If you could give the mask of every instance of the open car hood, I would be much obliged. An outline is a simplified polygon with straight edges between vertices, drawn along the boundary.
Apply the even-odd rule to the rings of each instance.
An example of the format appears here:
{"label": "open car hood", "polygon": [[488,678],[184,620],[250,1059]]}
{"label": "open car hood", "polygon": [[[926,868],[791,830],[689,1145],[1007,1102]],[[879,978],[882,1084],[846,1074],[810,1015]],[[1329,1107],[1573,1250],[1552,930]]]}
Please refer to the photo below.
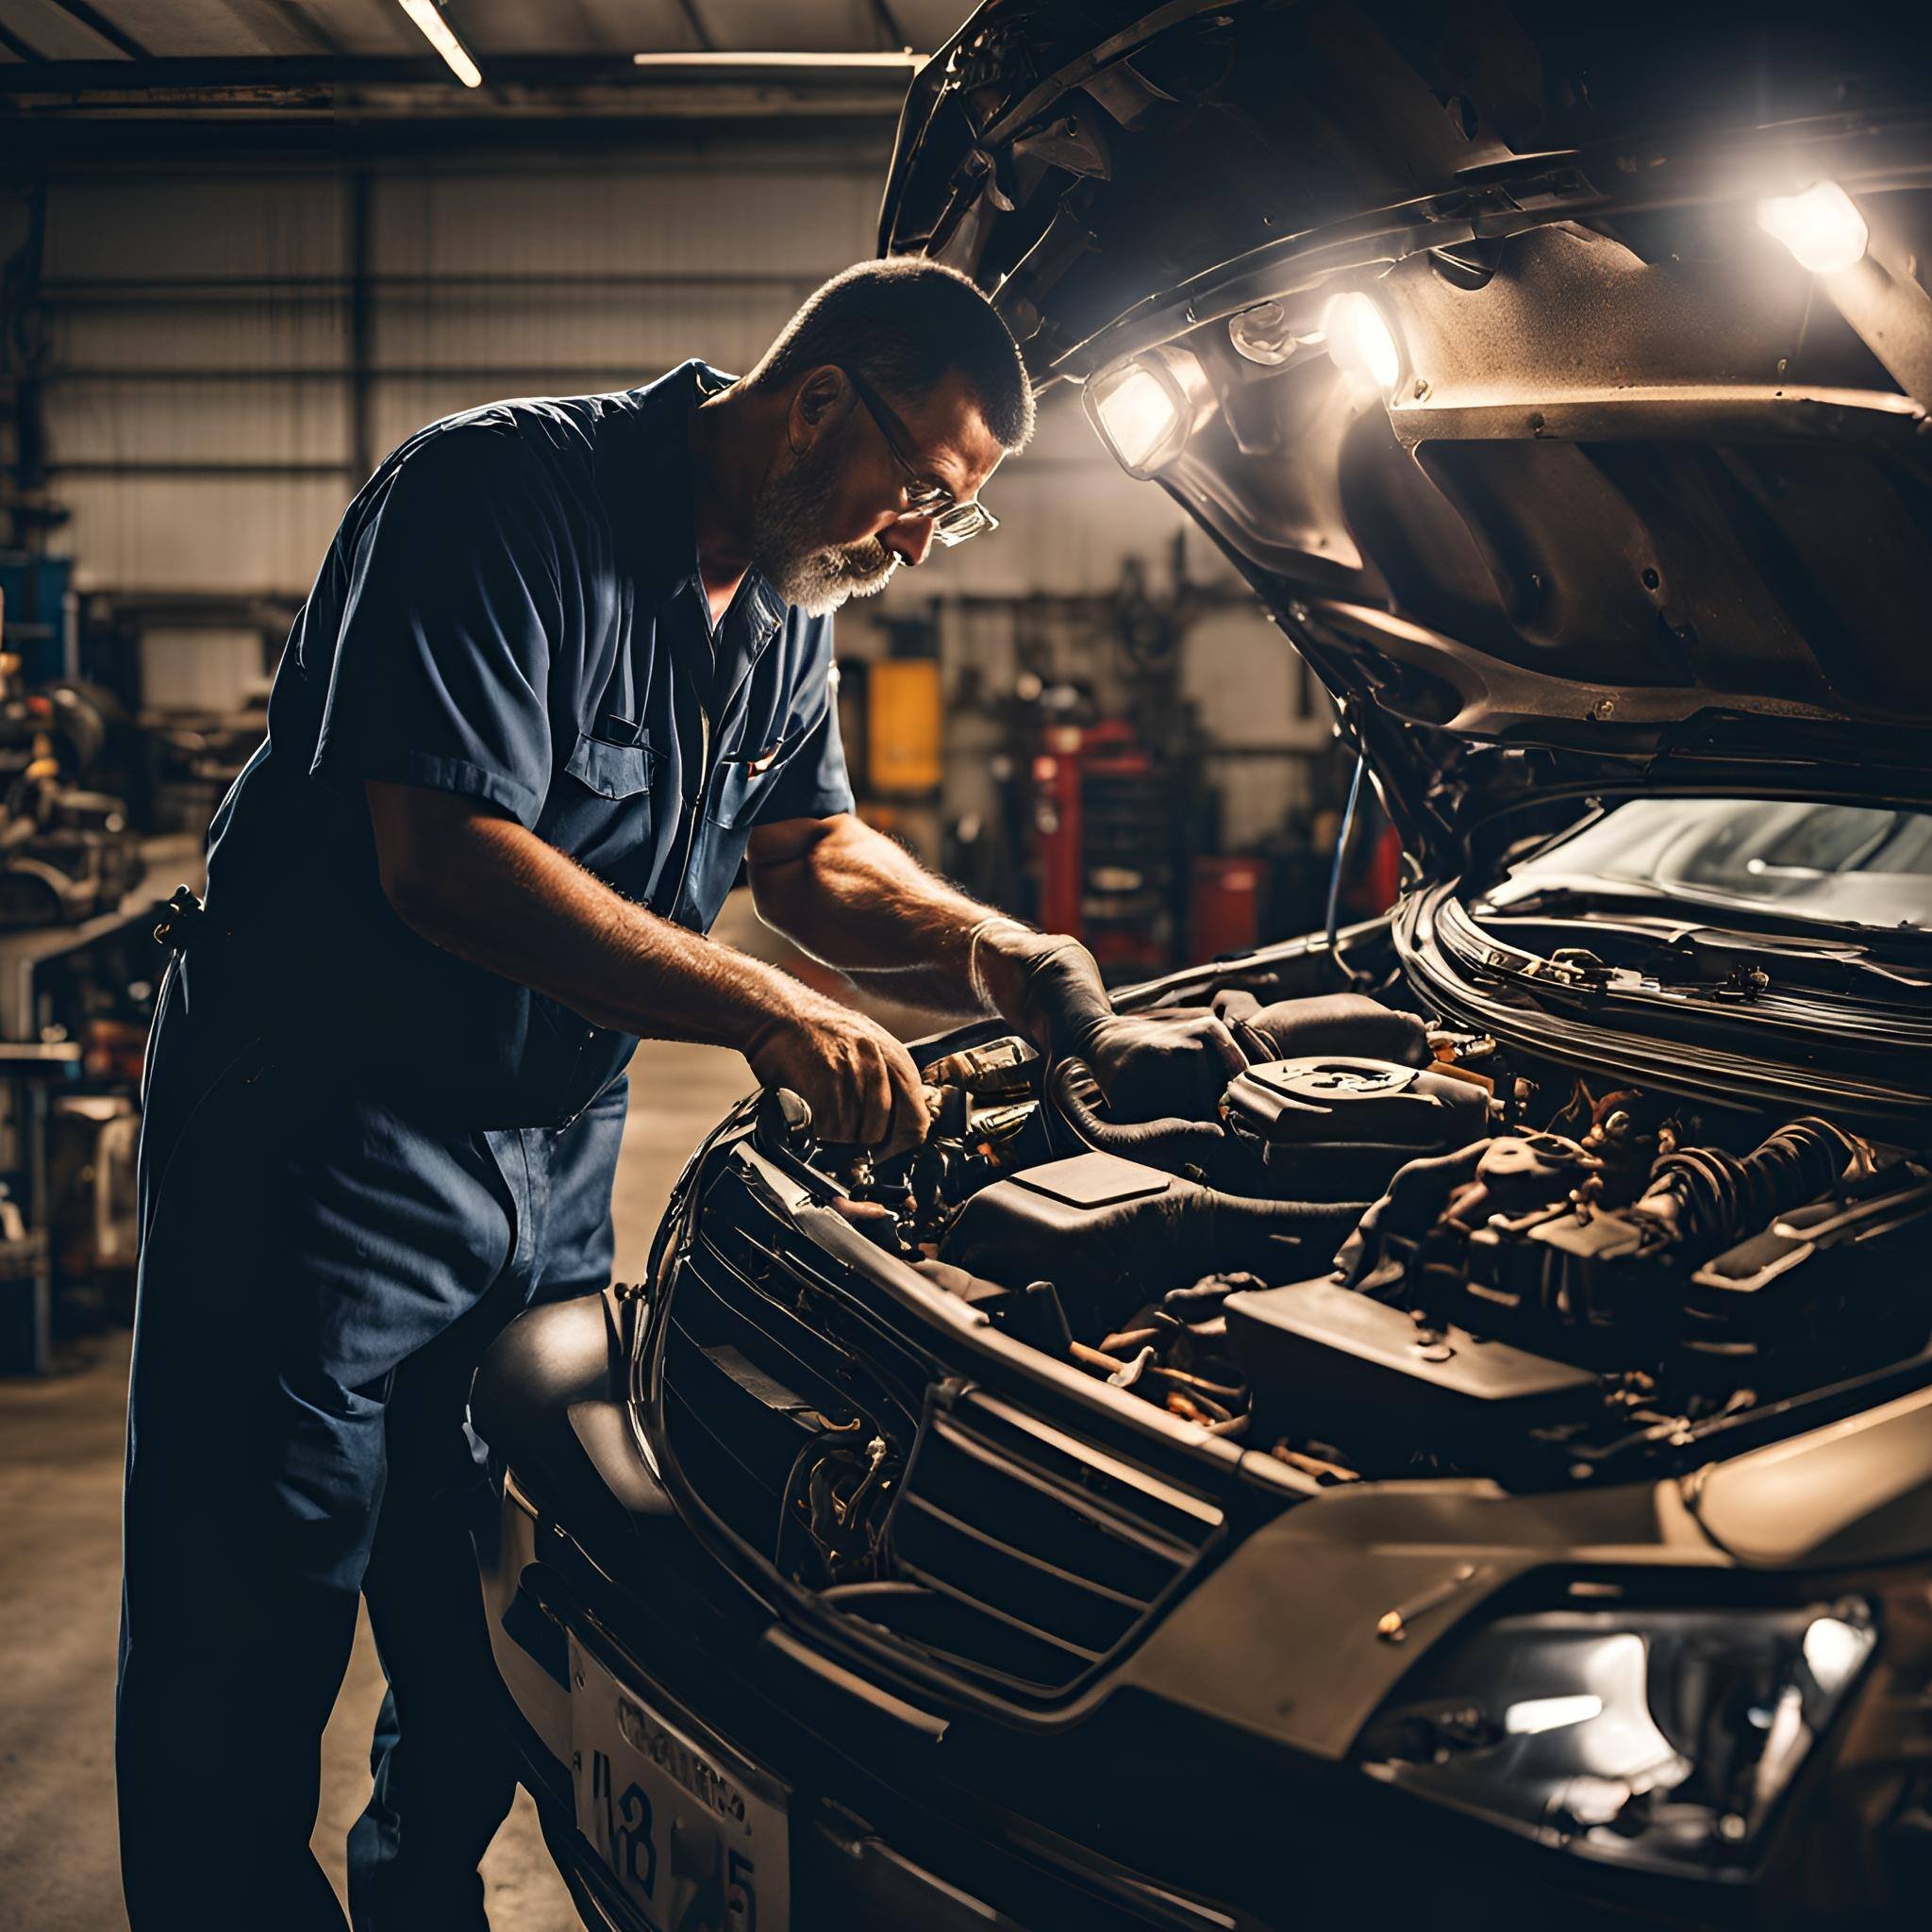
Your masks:
{"label": "open car hood", "polygon": [[1906,8],[1455,4],[1284,5],[1273,0],[1173,0],[1163,7],[991,0],[921,74],[908,98],[881,219],[884,253],[923,252],[968,271],[995,297],[1041,386],[1075,385],[1116,454],[1168,491],[1213,536],[1333,692],[1414,856],[1432,872],[1464,863],[1474,828],[1518,802],[1649,790],[1920,801],[1932,795],[1932,128],[1925,28]]}

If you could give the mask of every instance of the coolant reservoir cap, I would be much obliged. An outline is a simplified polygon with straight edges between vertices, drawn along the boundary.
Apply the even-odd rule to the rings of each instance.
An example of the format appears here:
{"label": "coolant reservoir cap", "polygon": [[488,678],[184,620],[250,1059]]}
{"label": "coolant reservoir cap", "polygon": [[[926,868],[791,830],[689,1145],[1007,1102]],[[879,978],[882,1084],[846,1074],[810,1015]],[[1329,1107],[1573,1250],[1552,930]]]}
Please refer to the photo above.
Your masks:
{"label": "coolant reservoir cap", "polygon": [[1392,1063],[1367,1059],[1327,1058],[1287,1060],[1250,1067],[1245,1077],[1279,1094],[1301,1103],[1324,1108],[1344,1106],[1366,1098],[1405,1091],[1417,1081],[1418,1070]]}
{"label": "coolant reservoir cap", "polygon": [[1463,1113],[1479,1112],[1486,1096],[1466,1083],[1429,1071],[1367,1058],[1325,1056],[1261,1063],[1250,1067],[1231,1083],[1222,1102],[1222,1113],[1231,1127],[1269,1141],[1348,1145],[1367,1141],[1420,1147],[1453,1144],[1466,1136],[1458,1130]]}

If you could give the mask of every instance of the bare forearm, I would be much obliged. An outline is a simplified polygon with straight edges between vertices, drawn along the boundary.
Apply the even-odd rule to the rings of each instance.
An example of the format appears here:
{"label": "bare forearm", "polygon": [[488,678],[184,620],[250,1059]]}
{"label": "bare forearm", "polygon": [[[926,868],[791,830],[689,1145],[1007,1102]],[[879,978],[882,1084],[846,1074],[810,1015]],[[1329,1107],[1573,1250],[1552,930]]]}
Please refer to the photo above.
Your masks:
{"label": "bare forearm", "polygon": [[554,998],[596,1024],[642,1037],[710,1043],[738,1048],[763,1087],[791,1089],[806,1101],[822,1140],[895,1153],[915,1144],[926,1132],[925,1104],[917,1070],[900,1043],[872,1020],[834,1002],[776,969],[696,936],[632,904],[527,830],[468,798],[374,780],[365,787],[382,886],[399,917],[427,941]]}
{"label": "bare forearm", "polygon": [[970,982],[970,936],[993,911],[921,866],[898,845],[855,820],[775,861],[753,859],[752,879],[759,917],[811,956],[891,998],[941,1012],[972,1012],[980,1009]]}
{"label": "bare forearm", "polygon": [[982,996],[1041,1045],[1078,1052],[1086,1033],[1112,1011],[1091,956],[1070,937],[1041,934],[972,898],[924,869],[892,841],[855,820],[842,820],[817,838],[798,841],[775,861],[753,862],[753,881],[760,915],[813,956],[895,998],[943,1012],[982,1012]]}
{"label": "bare forearm", "polygon": [[470,820],[441,854],[434,882],[391,883],[391,895],[407,923],[441,948],[556,999],[595,1024],[648,1038],[682,1040],[750,1049],[765,1028],[785,1023],[812,993],[791,976],[658,917],[626,900],[533,834],[508,820],[480,817]]}
{"label": "bare forearm", "polygon": [[997,914],[924,871],[898,848],[850,816],[832,820],[774,825],[753,841],[752,879],[761,915],[812,954],[862,980],[875,980],[901,997],[940,1009],[980,1011],[989,1004],[1051,1058],[1084,1060],[1126,1118],[1151,1119],[1180,1107],[1191,1121],[1208,1118],[1229,1077],[1247,1063],[1238,1043],[1212,1014],[1169,1020],[1116,1015],[1095,960],[1070,936],[1043,934]]}

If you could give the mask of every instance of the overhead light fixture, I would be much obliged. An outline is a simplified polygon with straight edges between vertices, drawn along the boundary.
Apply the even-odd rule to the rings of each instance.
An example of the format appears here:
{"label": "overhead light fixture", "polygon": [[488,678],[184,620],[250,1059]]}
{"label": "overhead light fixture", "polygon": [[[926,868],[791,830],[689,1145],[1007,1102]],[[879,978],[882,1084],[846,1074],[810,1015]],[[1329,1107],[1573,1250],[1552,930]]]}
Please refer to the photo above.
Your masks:
{"label": "overhead light fixture", "polygon": [[1275,367],[1290,361],[1304,343],[1291,324],[1286,307],[1281,301],[1270,300],[1232,316],[1228,325],[1230,343],[1244,359],[1261,366]]}
{"label": "overhead light fixture", "polygon": [[399,5],[465,88],[475,89],[482,84],[482,75],[475,60],[460,40],[443,18],[436,0],[399,0]]}
{"label": "overhead light fixture", "polygon": [[1786,247],[1802,268],[1817,274],[1835,274],[1855,266],[1865,255],[1869,242],[1868,225],[1849,194],[1836,182],[1823,180],[1796,194],[1761,198],[1757,205],[1757,225]]}
{"label": "overhead light fixture", "polygon": [[1199,359],[1191,351],[1164,346],[1103,372],[1085,386],[1082,402],[1100,437],[1123,467],[1137,477],[1147,477],[1174,459],[1217,407],[1213,389]]}
{"label": "overhead light fixture", "polygon": [[1324,329],[1330,358],[1338,367],[1365,381],[1386,399],[1393,391],[1401,375],[1401,353],[1392,329],[1373,299],[1357,291],[1339,294],[1330,301],[1324,314]]}
{"label": "overhead light fixture", "polygon": [[814,52],[699,51],[638,53],[633,56],[633,64],[641,68],[787,69],[887,70],[917,73],[932,57],[907,48],[890,52]]}

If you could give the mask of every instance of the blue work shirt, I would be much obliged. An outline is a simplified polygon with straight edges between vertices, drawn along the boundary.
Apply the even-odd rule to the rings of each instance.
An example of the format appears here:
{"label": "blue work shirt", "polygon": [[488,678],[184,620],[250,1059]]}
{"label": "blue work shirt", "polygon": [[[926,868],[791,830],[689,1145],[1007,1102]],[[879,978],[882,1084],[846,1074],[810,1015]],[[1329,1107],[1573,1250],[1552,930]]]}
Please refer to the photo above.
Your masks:
{"label": "blue work shirt", "polygon": [[694,931],[708,932],[737,875],[753,825],[852,808],[836,708],[831,621],[803,616],[752,572],[714,632],[696,558],[690,422],[699,400],[729,380],[693,360],[646,388],[615,394],[498,403],[431,425],[389,457],[349,508],[291,634],[270,695],[267,738],[221,805],[210,831],[208,944],[225,956],[231,996],[332,1077],[403,1100],[425,1117],[474,1127],[557,1125],[573,1118],[623,1070],[637,1041],[432,945],[400,921],[382,891],[363,781],[388,781],[467,795],[504,811],[631,900]]}

